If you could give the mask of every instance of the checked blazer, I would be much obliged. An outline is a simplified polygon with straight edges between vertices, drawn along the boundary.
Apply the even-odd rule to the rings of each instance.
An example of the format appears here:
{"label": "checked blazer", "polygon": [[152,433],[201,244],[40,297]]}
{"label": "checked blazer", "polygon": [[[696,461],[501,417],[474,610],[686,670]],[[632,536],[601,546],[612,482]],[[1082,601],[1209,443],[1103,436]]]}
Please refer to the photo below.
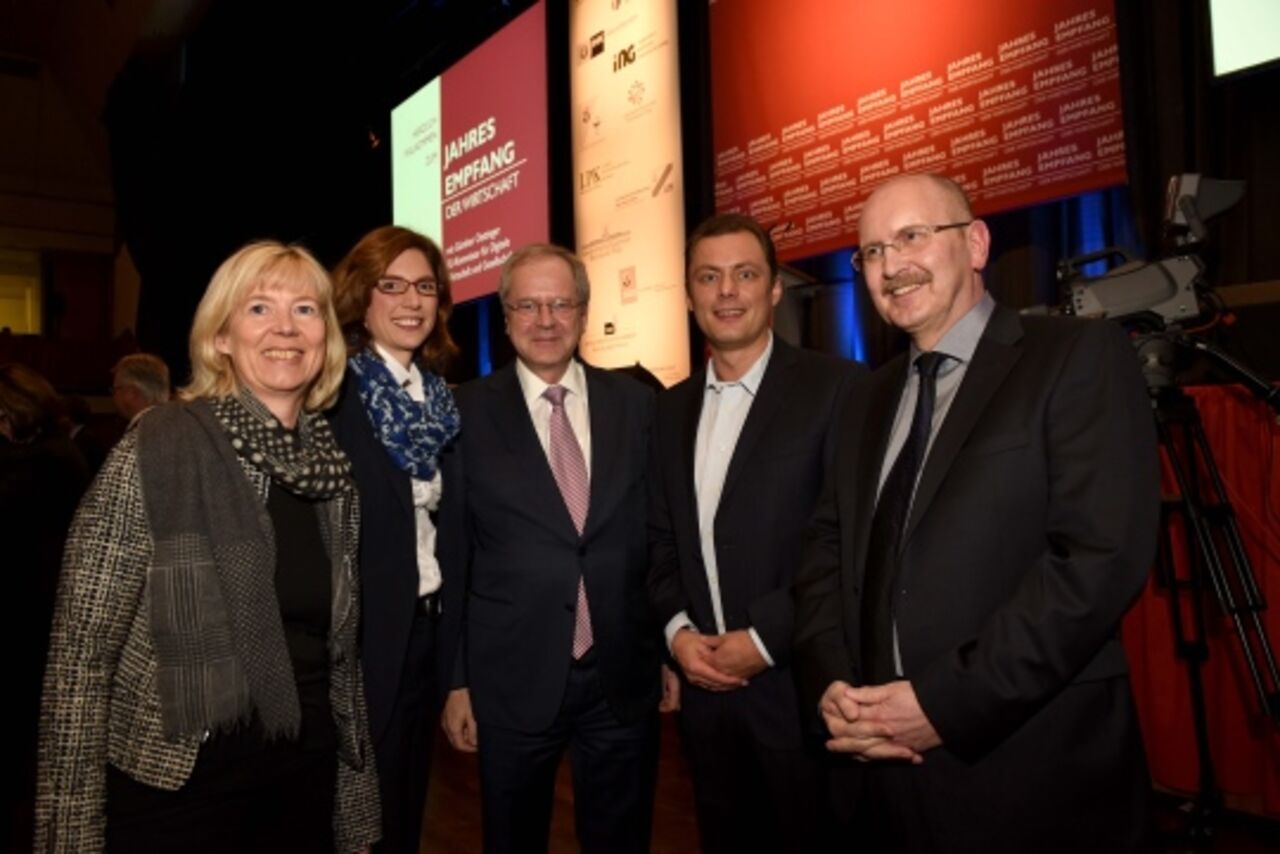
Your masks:
{"label": "checked blazer", "polygon": [[[187,780],[197,760],[199,738],[166,739],[162,732],[160,703],[156,683],[156,662],[148,620],[147,581],[153,550],[138,468],[138,430],[131,430],[113,450],[80,506],[68,536],[46,670],[40,726],[35,851],[93,854],[104,849],[105,783],[108,763],[144,784],[175,791]],[[335,806],[335,842],[340,850],[354,850],[378,837],[380,816],[362,684],[356,656],[337,653],[331,663],[330,694],[340,745]],[[334,578],[334,624],[359,618],[356,567],[358,504],[339,497],[321,518],[344,526],[346,549]],[[243,470],[265,505],[270,482],[265,474],[245,462]]]}

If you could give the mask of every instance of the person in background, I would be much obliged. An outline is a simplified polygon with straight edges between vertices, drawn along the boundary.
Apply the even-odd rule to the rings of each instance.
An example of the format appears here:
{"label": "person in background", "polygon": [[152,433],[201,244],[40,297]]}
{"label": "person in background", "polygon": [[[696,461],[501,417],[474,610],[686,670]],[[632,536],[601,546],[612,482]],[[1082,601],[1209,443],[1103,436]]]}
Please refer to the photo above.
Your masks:
{"label": "person in background", "polygon": [[0,527],[8,589],[14,605],[9,621],[17,661],[10,727],[17,729],[12,758],[3,762],[4,807],[7,832],[0,839],[24,850],[30,847],[32,804],[34,793],[36,745],[41,684],[49,638],[49,629],[65,537],[79,499],[89,481],[90,471],[82,455],[59,423],[63,409],[57,392],[43,376],[20,363],[0,364]]}
{"label": "person in background", "polygon": [[404,228],[386,225],[364,236],[334,270],[336,311],[349,349],[347,374],[337,405],[328,413],[338,442],[350,459],[363,508],[360,549],[363,617],[362,656],[383,813],[383,838],[376,851],[415,854],[420,849],[421,827],[435,728],[449,683],[461,624],[462,586],[441,571],[458,563],[437,559],[436,517],[453,484],[442,478],[441,457],[459,434],[459,410],[441,374],[456,350],[447,325],[452,304],[450,281],[440,249],[430,239]]}
{"label": "person in background", "polygon": [[106,429],[101,418],[95,419],[85,398],[78,395],[64,395],[61,400],[63,411],[63,422],[68,436],[79,451],[87,464],[91,478],[99,470],[111,448],[119,438],[119,434],[112,431],[112,425],[119,420],[110,415],[105,419]]}
{"label": "person in background", "polygon": [[121,358],[112,369],[113,387],[113,401],[117,410],[128,422],[128,427],[132,429],[141,415],[153,407],[167,402],[170,398],[170,372],[164,361],[157,356],[145,353],[134,353]]}
{"label": "person in background", "polygon": [[359,510],[349,466],[320,411],[334,399],[346,358],[325,269],[299,247],[263,241],[245,246],[219,266],[195,313],[190,342],[193,380],[181,391],[182,402],[155,408],[121,439],[79,507],[69,533],[54,619],[41,713],[35,847],[41,852],[352,852],[375,842],[379,832],[377,785],[357,649],[359,598],[356,555]]}

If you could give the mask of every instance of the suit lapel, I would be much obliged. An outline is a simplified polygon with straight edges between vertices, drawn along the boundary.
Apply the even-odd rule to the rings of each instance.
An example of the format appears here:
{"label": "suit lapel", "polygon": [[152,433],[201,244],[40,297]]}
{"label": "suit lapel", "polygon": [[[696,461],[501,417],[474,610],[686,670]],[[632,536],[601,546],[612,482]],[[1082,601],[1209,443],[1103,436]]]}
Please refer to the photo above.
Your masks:
{"label": "suit lapel", "polygon": [[494,381],[489,387],[492,393],[493,429],[504,438],[516,464],[525,471],[535,496],[533,506],[544,506],[550,509],[543,518],[549,519],[549,526],[565,537],[577,541],[578,535],[552,472],[547,454],[539,441],[513,362],[494,375]]}
{"label": "suit lapel", "polygon": [[699,531],[698,502],[694,473],[697,433],[706,390],[706,376],[705,368],[695,374],[686,385],[671,393],[683,395],[677,415],[679,419],[679,431],[676,452],[679,456],[677,467],[680,479],[680,488],[684,491],[686,500],[684,504],[687,515],[685,521],[690,531]]}
{"label": "suit lapel", "polygon": [[388,482],[390,490],[394,494],[401,509],[412,520],[414,512],[411,479],[407,472],[399,468],[381,441],[377,429],[353,387],[354,399],[351,403],[356,404],[354,416],[364,420],[368,427],[367,435],[369,442],[368,451],[381,477]]}
{"label": "suit lapel", "polygon": [[407,472],[397,467],[387,451],[383,448],[377,436],[373,435],[373,439],[382,460],[380,464],[384,468],[383,477],[388,480],[402,510],[412,519],[414,515],[414,509],[411,477]]}
{"label": "suit lapel", "polygon": [[854,555],[855,581],[860,586],[865,568],[866,550],[877,497],[880,476],[895,416],[905,386],[906,356],[898,356],[876,372],[868,397],[866,426],[858,440],[860,444],[855,470],[857,474],[853,506],[855,522],[842,528],[847,532],[844,544],[847,553]]}
{"label": "suit lapel", "polygon": [[410,479],[407,473],[398,467],[382,443],[377,430],[360,397],[354,378],[349,373],[345,380],[337,417],[346,423],[341,425],[348,435],[354,437],[361,464],[370,466],[388,485],[401,509],[409,518],[413,517],[414,510]]}
{"label": "suit lapel", "polygon": [[729,463],[721,493],[720,506],[724,506],[726,499],[749,466],[755,446],[760,443],[767,432],[767,427],[783,403],[788,387],[788,374],[797,360],[795,351],[775,336],[772,353],[755,398],[752,402]]}
{"label": "suit lapel", "polygon": [[931,447],[920,478],[903,538],[904,543],[910,538],[915,527],[933,499],[958,453],[992,398],[1022,353],[1016,345],[1022,334],[1022,327],[1015,312],[997,306],[991,318],[949,410]]}
{"label": "suit lapel", "polygon": [[618,500],[623,478],[616,476],[618,467],[629,450],[623,446],[627,433],[618,421],[618,407],[613,387],[604,381],[603,372],[584,364],[591,431],[590,494],[588,511],[583,533],[587,535],[609,517],[611,507]]}

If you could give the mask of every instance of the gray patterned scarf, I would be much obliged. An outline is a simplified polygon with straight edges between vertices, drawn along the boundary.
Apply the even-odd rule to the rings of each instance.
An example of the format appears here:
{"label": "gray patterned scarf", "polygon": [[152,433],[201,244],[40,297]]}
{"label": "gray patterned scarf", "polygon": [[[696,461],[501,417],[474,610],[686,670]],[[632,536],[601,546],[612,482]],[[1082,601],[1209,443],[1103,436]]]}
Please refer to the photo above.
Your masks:
{"label": "gray patterned scarf", "polygon": [[155,551],[148,579],[149,613],[165,736],[199,736],[208,731],[225,731],[249,720],[255,710],[268,737],[297,737],[301,711],[274,586],[276,556],[274,534],[263,503],[238,456],[289,490],[320,499],[353,489],[346,464],[323,417],[304,413],[296,437],[290,438],[257,400],[246,393],[240,397],[160,406],[139,423],[138,466]]}
{"label": "gray patterned scarf", "polygon": [[297,432],[287,430],[263,404],[246,389],[235,397],[209,399],[208,403],[237,453],[285,489],[305,498],[323,500],[354,489],[349,461],[338,447],[327,420],[317,415],[301,414]]}

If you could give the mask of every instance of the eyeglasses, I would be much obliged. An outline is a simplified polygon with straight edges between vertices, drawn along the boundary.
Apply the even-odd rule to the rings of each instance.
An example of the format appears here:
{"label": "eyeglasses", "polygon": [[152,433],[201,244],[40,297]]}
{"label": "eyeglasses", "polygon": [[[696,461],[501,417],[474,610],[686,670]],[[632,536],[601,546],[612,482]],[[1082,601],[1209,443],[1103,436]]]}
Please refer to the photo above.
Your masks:
{"label": "eyeglasses", "polygon": [[867,243],[852,255],[852,264],[855,270],[861,272],[870,267],[881,264],[886,256],[887,249],[891,247],[904,255],[910,255],[921,251],[928,246],[934,234],[940,231],[962,228],[972,224],[972,221],[951,223],[939,225],[909,225],[899,230],[890,241]]}
{"label": "eyeglasses", "polygon": [[531,299],[524,299],[505,303],[506,308],[510,311],[525,319],[532,319],[539,316],[545,306],[556,319],[567,319],[583,304],[579,301],[568,299],[558,298],[544,302]]}
{"label": "eyeglasses", "polygon": [[412,286],[419,295],[425,297],[439,296],[439,282],[433,278],[426,278],[411,282],[399,277],[387,276],[377,280],[376,287],[382,293],[389,295],[402,295]]}

